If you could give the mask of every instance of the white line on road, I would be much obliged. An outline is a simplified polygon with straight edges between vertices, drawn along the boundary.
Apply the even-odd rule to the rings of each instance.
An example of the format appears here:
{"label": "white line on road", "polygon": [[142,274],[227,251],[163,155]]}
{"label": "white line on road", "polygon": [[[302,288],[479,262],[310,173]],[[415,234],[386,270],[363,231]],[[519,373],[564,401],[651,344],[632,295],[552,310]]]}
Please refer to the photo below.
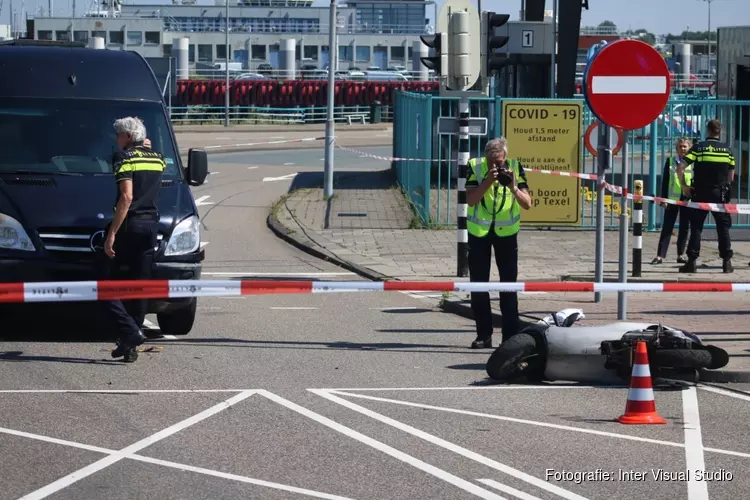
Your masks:
{"label": "white line on road", "polygon": [[739,399],[747,401],[750,401],[750,392],[747,395],[726,391],[722,389],[709,386],[705,386],[701,385],[702,386],[698,386],[703,390]]}
{"label": "white line on road", "polygon": [[195,200],[196,206],[210,205],[214,203],[205,201],[210,198],[210,195],[204,195]]}
{"label": "white line on road", "polygon": [[129,455],[127,458],[139,461],[197,473],[230,480],[267,487],[280,490],[328,500],[354,500],[347,497],[338,496],[301,488],[238,475],[177,463],[159,459],[138,455]]}
{"label": "white line on road", "polygon": [[659,94],[667,91],[667,82],[665,77],[661,76],[594,76],[592,79],[592,94]]}
{"label": "white line on road", "polygon": [[63,394],[67,393],[76,394],[130,394],[171,393],[238,393],[252,391],[256,389],[22,389],[12,390],[0,390],[0,394]]}
{"label": "white line on road", "polygon": [[583,497],[567,490],[550,484],[539,478],[528,474],[457,445],[395,420],[346,400],[328,391],[311,391],[320,396],[378,421],[448,450],[506,474],[569,500],[588,500]]}
{"label": "white line on road", "polygon": [[270,307],[271,310],[314,310],[319,309],[316,307]]}
{"label": "white line on road", "polygon": [[265,276],[272,277],[276,276],[291,277],[321,277],[328,276],[326,277],[339,276],[352,276],[356,273],[348,272],[301,272],[297,273],[293,272],[280,272],[276,273],[272,272],[253,272],[250,271],[246,272],[202,272],[203,275],[214,276],[239,276],[258,277]]}
{"label": "white line on road", "polygon": [[516,489],[498,482],[491,479],[476,479],[480,482],[496,489],[503,492],[514,496],[522,500],[543,500],[539,498]]}
{"label": "white line on road", "polygon": [[[357,394],[340,389],[321,389],[329,393],[363,399],[400,405],[434,410],[480,417],[529,425],[570,431],[640,442],[676,447],[685,447],[684,443],[665,441],[641,437],[583,428],[543,422],[508,417],[451,408],[441,407],[399,400]],[[750,458],[750,453],[746,453],[713,448],[704,448],[705,451],[746,458]],[[575,388],[580,386],[562,386],[557,388]],[[354,389],[362,391],[374,389]],[[400,390],[398,389],[378,389],[382,390]],[[473,387],[467,387],[463,389],[473,389]]]}
{"label": "white line on road", "polygon": [[[593,389],[598,388],[593,386],[573,385],[518,385],[514,386],[508,385],[490,385],[486,386],[470,386],[448,387],[407,387],[395,388],[391,387],[377,388],[324,388],[320,389],[334,392],[347,391],[382,391],[386,392],[391,391],[431,391],[454,390],[515,390],[558,389]],[[627,389],[627,386],[615,386],[618,388]],[[607,388],[612,388],[613,386],[607,386]]]}
{"label": "white line on road", "polygon": [[[352,500],[345,497],[337,496],[300,488],[247,477],[188,465],[134,454],[123,457],[130,459],[185,471],[193,472],[210,476],[287,491],[330,500]],[[118,454],[118,451],[84,444],[10,429],[0,428],[0,433],[76,448],[110,455]]]}
{"label": "white line on road", "polygon": [[702,439],[698,403],[697,392],[695,387],[688,387],[682,391],[683,413],[683,421],[685,440],[686,469],[689,476],[687,479],[688,500],[708,500],[708,496],[707,481],[696,480],[694,474],[700,471],[706,471]]}
{"label": "white line on road", "polygon": [[282,165],[284,166],[290,166],[296,164],[293,162],[287,162]]}
{"label": "white line on road", "polygon": [[422,308],[414,307],[380,307],[378,308],[369,308],[370,310],[391,311],[412,310],[418,310]]}
{"label": "white line on road", "polygon": [[217,171],[213,171],[208,173],[211,175],[216,175],[221,173]]}
{"label": "white line on road", "polygon": [[[299,405],[264,390],[259,390],[258,394],[264,396],[270,400],[311,419],[314,421],[397,459],[477,496],[481,498],[493,500],[506,500],[501,497],[470,482],[456,476],[378,441]],[[319,392],[311,391],[323,397],[328,397],[324,390]]]}
{"label": "white line on road", "polygon": [[298,174],[296,173],[292,173],[294,174],[289,174],[284,176],[278,177],[264,177],[261,182],[270,182],[284,180],[289,180],[293,178]]}
{"label": "white line on road", "polygon": [[137,452],[151,445],[183,430],[204,420],[246,399],[255,393],[255,391],[246,391],[180,422],[164,429],[141,440],[87,466],[57,480],[24,496],[19,500],[36,500],[45,498],[101,470],[112,465]]}
{"label": "white line on road", "polygon": [[258,166],[251,166],[246,168],[249,170],[253,170],[258,168]]}

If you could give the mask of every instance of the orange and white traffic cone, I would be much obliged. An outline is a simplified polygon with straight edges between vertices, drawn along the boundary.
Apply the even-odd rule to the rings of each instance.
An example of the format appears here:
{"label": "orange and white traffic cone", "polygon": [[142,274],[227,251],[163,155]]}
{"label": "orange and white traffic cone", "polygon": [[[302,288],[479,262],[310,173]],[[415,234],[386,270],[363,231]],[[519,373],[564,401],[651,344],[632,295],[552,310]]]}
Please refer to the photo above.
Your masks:
{"label": "orange and white traffic cone", "polygon": [[668,422],[658,414],[656,410],[646,344],[644,341],[639,341],[636,348],[635,359],[633,366],[625,413],[617,419],[619,422],[625,424],[665,424]]}

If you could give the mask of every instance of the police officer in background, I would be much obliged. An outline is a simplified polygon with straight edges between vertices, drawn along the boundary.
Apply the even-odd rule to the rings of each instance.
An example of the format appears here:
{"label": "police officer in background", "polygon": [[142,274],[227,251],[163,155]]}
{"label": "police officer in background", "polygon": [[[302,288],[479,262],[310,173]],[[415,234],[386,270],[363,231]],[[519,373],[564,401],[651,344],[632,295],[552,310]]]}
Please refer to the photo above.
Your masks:
{"label": "police officer in background", "polygon": [[[689,231],[689,208],[677,205],[662,203],[664,210],[663,224],[657,250],[657,255],[651,264],[661,264],[666,257],[674,226],[679,214],[679,228],[677,242],[677,262],[686,264],[687,260],[685,254]],[[688,152],[692,145],[692,141],[684,137],[677,139],[676,148],[676,156],[667,158],[662,177],[662,186],[661,197],[677,201],[685,201],[689,199],[683,192],[677,170],[683,156]],[[685,171],[685,181],[689,186],[692,180],[693,168],[691,164]]]}
{"label": "police officer in background", "polygon": [[[684,194],[696,202],[719,203],[728,203],[731,198],[731,184],[734,180],[735,168],[735,159],[729,146],[720,140],[721,134],[721,123],[717,120],[710,120],[707,125],[707,140],[696,143],[683,157],[678,168],[678,173]],[[687,252],[689,261],[678,270],[683,273],[695,273],[697,269],[696,262],[700,255],[701,235],[708,212],[704,210],[689,208],[691,229]],[[732,224],[730,214],[722,212],[712,212],[718,236],[719,253],[723,261],[723,273],[733,273],[732,259],[733,254],[729,232]],[[685,182],[685,169],[692,165],[694,169],[692,187]]]}
{"label": "police officer in background", "polygon": [[[488,140],[485,149],[485,156],[478,160],[474,158],[469,161],[470,172],[466,184],[468,210],[467,218],[470,282],[488,282],[490,277],[492,251],[493,247],[501,282],[516,282],[518,272],[518,250],[517,235],[520,229],[521,209],[530,209],[531,198],[523,166],[516,160],[507,158],[507,142],[505,138]],[[492,348],[493,327],[489,292],[471,292],[471,305],[476,324],[477,337],[472,344],[472,348]],[[500,306],[502,317],[502,341],[517,333],[519,328],[519,319],[517,293],[512,292],[500,293]]]}
{"label": "police officer in background", "polygon": [[[108,228],[104,244],[104,252],[111,260],[111,279],[127,280],[150,279],[154,249],[157,245],[157,233],[159,216],[157,206],[162,176],[166,165],[163,157],[160,153],[150,150],[145,127],[139,118],[127,117],[116,120],[114,126],[119,151],[113,155],[113,167],[117,185],[116,203],[114,217]],[[120,300],[107,301],[106,308],[109,318],[113,321],[118,333],[117,347],[112,352],[112,358],[123,357],[125,362],[134,362],[138,356],[136,348],[147,339],[141,330],[147,311],[147,299],[129,300],[127,306]]]}

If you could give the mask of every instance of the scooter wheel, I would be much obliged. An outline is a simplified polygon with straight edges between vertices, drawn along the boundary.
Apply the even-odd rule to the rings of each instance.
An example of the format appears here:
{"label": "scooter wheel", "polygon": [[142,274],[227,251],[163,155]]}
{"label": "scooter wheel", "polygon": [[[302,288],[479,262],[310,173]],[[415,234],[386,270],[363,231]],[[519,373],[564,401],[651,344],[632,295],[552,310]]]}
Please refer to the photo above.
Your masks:
{"label": "scooter wheel", "polygon": [[661,368],[668,368],[679,369],[683,368],[694,369],[705,369],[713,366],[712,353],[707,350],[701,349],[659,349],[654,351],[650,358],[651,363],[656,367]]}
{"label": "scooter wheel", "polygon": [[520,364],[523,359],[535,353],[537,348],[535,339],[529,334],[518,333],[500,344],[490,357],[487,363],[486,368],[487,373],[490,378],[497,381],[506,381],[511,380],[519,376],[523,370]]}

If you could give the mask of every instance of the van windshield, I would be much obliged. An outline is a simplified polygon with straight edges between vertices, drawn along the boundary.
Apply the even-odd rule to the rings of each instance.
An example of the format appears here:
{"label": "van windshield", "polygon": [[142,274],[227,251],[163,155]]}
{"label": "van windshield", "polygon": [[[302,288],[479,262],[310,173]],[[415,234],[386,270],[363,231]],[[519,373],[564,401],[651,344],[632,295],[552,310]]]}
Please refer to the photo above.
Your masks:
{"label": "van windshield", "polygon": [[143,120],[153,149],[164,154],[167,165],[164,177],[179,177],[178,159],[174,150],[169,129],[162,106],[158,103],[129,101],[107,101],[82,99],[0,98],[0,173],[33,173],[67,175],[112,175],[112,155],[117,149],[113,124],[116,119],[129,116],[137,116]]}

